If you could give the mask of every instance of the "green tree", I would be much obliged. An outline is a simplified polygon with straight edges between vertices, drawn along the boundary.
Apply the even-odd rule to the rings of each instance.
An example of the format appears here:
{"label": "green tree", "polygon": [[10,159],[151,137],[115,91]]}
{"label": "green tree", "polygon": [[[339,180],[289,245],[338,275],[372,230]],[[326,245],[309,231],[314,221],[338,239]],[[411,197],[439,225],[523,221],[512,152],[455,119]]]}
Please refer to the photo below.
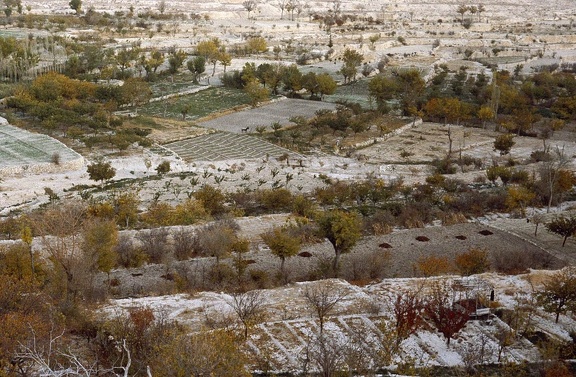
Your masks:
{"label": "green tree", "polygon": [[545,226],[549,232],[555,233],[563,237],[562,247],[564,247],[567,240],[570,236],[576,235],[576,215],[572,215],[570,216],[558,216],[548,223]]}
{"label": "green tree", "polygon": [[226,74],[226,68],[231,65],[232,59],[232,55],[226,51],[226,50],[223,45],[220,49],[218,56],[218,60],[223,67],[224,74],[225,72]]}
{"label": "green tree", "polygon": [[70,8],[76,12],[76,14],[80,14],[82,5],[82,0],[70,0],[69,4]]}
{"label": "green tree", "polygon": [[186,54],[185,52],[181,50],[177,50],[176,52],[175,48],[170,55],[168,59],[169,66],[168,69],[169,72],[172,76],[172,82],[173,80],[173,76],[177,73],[179,69],[182,65],[186,58]]}
{"label": "green tree", "polygon": [[400,101],[400,105],[404,115],[410,115],[410,108],[419,108],[419,103],[426,87],[426,83],[422,77],[421,72],[417,69],[404,69],[402,70],[398,70],[394,75],[395,84],[394,86],[396,94]]}
{"label": "green tree", "polygon": [[138,107],[148,103],[148,102],[152,97],[152,91],[149,84],[145,81],[140,78],[127,78],[121,88],[121,94],[122,102],[130,105],[134,107],[136,114],[138,110]]}
{"label": "green tree", "polygon": [[514,139],[514,135],[512,134],[507,133],[505,134],[498,135],[495,139],[494,144],[494,150],[499,151],[500,155],[504,155],[508,154],[515,143],[513,139]]}
{"label": "green tree", "polygon": [[263,85],[271,90],[274,95],[278,94],[278,88],[282,80],[284,66],[279,64],[275,64],[263,63],[258,66],[256,70],[256,76]]}
{"label": "green tree", "polygon": [[252,79],[245,85],[244,90],[250,99],[250,103],[252,107],[256,107],[260,103],[268,99],[270,94],[269,90],[266,88],[261,86],[256,79]]}
{"label": "green tree", "polygon": [[87,166],[87,171],[91,180],[99,181],[103,184],[104,182],[109,180],[113,178],[116,173],[116,169],[112,167],[110,162],[101,159]]}
{"label": "green tree", "polygon": [[266,40],[262,37],[252,37],[247,40],[246,44],[246,48],[248,53],[257,53],[255,54],[266,52],[268,48]]}
{"label": "green tree", "polygon": [[196,54],[204,57],[206,61],[213,65],[213,69],[212,76],[214,76],[216,64],[218,63],[220,55],[220,46],[221,44],[219,38],[212,38],[212,39],[199,42],[196,48]]}
{"label": "green tree", "polygon": [[285,276],[285,260],[296,255],[300,249],[300,239],[296,236],[294,236],[289,228],[283,227],[276,227],[271,230],[260,235],[265,244],[269,247],[272,254],[280,258],[281,262],[280,269],[282,276]]}
{"label": "green tree", "polygon": [[316,81],[318,85],[318,91],[322,100],[325,95],[331,95],[335,93],[337,88],[337,84],[335,80],[327,73],[322,73],[317,75],[316,76]]}
{"label": "green tree", "polygon": [[482,127],[485,128],[488,121],[494,119],[494,113],[492,109],[488,106],[482,106],[478,111],[477,116],[482,122]]}
{"label": "green tree", "polygon": [[362,62],[364,58],[363,55],[356,51],[346,47],[342,57],[343,65],[340,70],[340,72],[344,77],[344,83],[350,82],[350,80],[354,81],[356,80],[357,68]]}
{"label": "green tree", "polygon": [[319,227],[319,232],[320,236],[327,238],[334,248],[335,252],[335,256],[333,260],[333,271],[337,273],[341,255],[350,251],[361,237],[361,231],[360,222],[358,216],[354,213],[345,212],[341,210],[331,210],[321,214],[316,220]]}
{"label": "green tree", "polygon": [[576,269],[573,267],[567,267],[556,272],[546,281],[541,289],[536,292],[536,298],[538,303],[543,306],[546,311],[555,314],[555,322],[558,323],[559,317],[560,315],[568,310],[574,310],[576,307]]}
{"label": "green tree", "polygon": [[193,83],[198,84],[198,79],[199,75],[203,74],[205,71],[206,60],[204,56],[197,56],[187,62],[187,66],[188,70],[192,73],[193,77]]}
{"label": "green tree", "polygon": [[387,102],[393,99],[396,92],[396,83],[391,77],[384,75],[380,74],[372,78],[369,83],[368,86],[370,98],[374,100],[376,103],[378,110],[383,113],[387,113],[389,110]]}
{"label": "green tree", "polygon": [[157,49],[153,49],[150,54],[148,58],[144,55],[141,58],[148,79],[150,78],[151,74],[155,74],[158,68],[164,63],[165,59],[164,54]]}
{"label": "green tree", "polygon": [[282,71],[282,82],[285,90],[290,91],[290,96],[294,96],[296,93],[302,89],[302,74],[299,70],[297,66],[295,64],[285,67]]}
{"label": "green tree", "polygon": [[319,89],[319,87],[317,79],[317,75],[313,72],[309,72],[302,76],[302,84],[303,88],[309,92],[311,98],[314,98],[316,93],[318,93]]}

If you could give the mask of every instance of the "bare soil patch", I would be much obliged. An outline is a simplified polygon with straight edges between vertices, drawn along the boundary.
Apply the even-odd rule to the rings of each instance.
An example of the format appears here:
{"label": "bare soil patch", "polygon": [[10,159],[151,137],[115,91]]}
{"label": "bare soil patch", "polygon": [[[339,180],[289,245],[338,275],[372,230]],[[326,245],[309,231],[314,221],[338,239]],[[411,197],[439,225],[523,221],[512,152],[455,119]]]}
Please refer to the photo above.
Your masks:
{"label": "bare soil patch", "polygon": [[282,99],[265,104],[259,107],[253,108],[224,115],[211,120],[198,122],[199,126],[228,132],[241,133],[243,128],[249,127],[249,132],[255,132],[256,127],[260,126],[267,127],[269,132],[272,123],[278,122],[284,126],[290,124],[289,119],[294,116],[302,116],[306,118],[311,118],[317,110],[324,109],[334,110],[336,105],[332,103],[317,101],[312,101],[297,99]]}

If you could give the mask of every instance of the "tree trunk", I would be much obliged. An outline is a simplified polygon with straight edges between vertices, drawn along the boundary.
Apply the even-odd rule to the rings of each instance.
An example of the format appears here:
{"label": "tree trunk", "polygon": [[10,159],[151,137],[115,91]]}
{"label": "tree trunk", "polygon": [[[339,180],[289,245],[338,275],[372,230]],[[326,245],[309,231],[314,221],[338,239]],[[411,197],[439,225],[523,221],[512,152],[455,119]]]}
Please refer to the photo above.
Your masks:
{"label": "tree trunk", "polygon": [[334,275],[334,277],[338,277],[338,271],[339,261],[341,253],[336,249],[332,267]]}

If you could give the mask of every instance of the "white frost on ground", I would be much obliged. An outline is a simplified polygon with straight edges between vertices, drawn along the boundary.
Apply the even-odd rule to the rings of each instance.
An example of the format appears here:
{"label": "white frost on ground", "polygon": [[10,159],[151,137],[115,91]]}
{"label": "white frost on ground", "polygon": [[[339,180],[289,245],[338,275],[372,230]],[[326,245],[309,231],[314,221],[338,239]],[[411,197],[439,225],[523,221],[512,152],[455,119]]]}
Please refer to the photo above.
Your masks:
{"label": "white frost on ground", "polygon": [[[432,282],[434,278],[422,279],[387,279],[365,287],[353,286],[341,280],[331,280],[297,283],[284,287],[260,291],[264,306],[263,321],[251,330],[249,344],[253,350],[265,349],[278,371],[299,370],[300,354],[308,342],[316,337],[319,331],[318,320],[301,295],[305,288],[325,284],[347,292],[347,296],[336,307],[325,322],[324,333],[336,344],[349,345],[355,342],[366,349],[377,349],[383,340],[382,333],[379,329],[380,322],[393,319],[392,305],[381,305],[379,313],[366,312],[366,300],[391,302],[398,292]],[[463,330],[456,334],[448,347],[445,338],[431,326],[402,341],[400,351],[392,360],[395,365],[412,361],[418,366],[463,366],[466,358],[479,350],[480,344],[484,342],[483,363],[497,363],[498,342],[496,336],[508,326],[495,316],[488,321],[470,321]],[[235,317],[228,302],[232,299],[228,294],[211,292],[201,292],[191,295],[182,294],[167,296],[112,300],[101,311],[108,315],[136,307],[146,307],[189,326],[192,331],[200,329],[209,321],[216,323],[226,316],[228,326]],[[505,276],[492,273],[477,276],[495,287],[497,303],[504,309],[513,310],[516,303],[510,296],[521,295],[530,296],[533,288],[527,282],[532,280],[534,289],[538,289],[543,279],[550,271],[533,271],[527,274],[514,276]],[[576,326],[576,322],[572,316],[562,315],[558,325],[554,321],[554,316],[536,307],[533,323],[534,330],[542,332],[554,339],[571,342],[569,333]],[[503,359],[517,362],[538,360],[539,356],[536,346],[520,336],[503,351]],[[440,278],[449,281],[455,277]]]}

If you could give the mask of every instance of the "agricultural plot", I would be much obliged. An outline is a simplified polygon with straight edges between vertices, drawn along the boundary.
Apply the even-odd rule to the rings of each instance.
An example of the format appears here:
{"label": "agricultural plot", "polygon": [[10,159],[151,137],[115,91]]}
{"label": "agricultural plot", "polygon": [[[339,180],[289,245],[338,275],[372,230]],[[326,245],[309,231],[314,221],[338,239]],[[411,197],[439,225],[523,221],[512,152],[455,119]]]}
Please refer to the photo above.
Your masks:
{"label": "agricultural plot", "polygon": [[31,133],[7,124],[0,124],[0,171],[4,174],[10,174],[22,170],[31,169],[35,171],[40,170],[49,170],[48,165],[59,166],[63,169],[75,168],[73,165],[83,165],[83,157],[60,142],[48,136],[39,134]]}
{"label": "agricultural plot", "polygon": [[[183,119],[182,110],[187,108],[186,119],[196,119],[204,117],[214,113],[240,106],[248,105],[250,101],[249,97],[241,90],[219,87],[200,91],[191,95],[182,96],[169,98],[169,99],[150,103],[138,109],[138,114],[160,117],[178,118]],[[194,87],[188,84],[188,87],[192,88]]]}
{"label": "agricultural plot", "polygon": [[[270,371],[278,372],[299,373],[305,370],[318,371],[308,356],[320,354],[322,349],[336,356],[335,360],[353,355],[358,357],[358,368],[376,369],[392,365],[400,365],[411,359],[417,366],[465,366],[473,350],[479,349],[479,339],[482,339],[483,353],[477,363],[488,364],[503,361],[520,363],[524,361],[536,361],[540,359],[537,346],[520,335],[509,344],[503,346],[499,341],[499,334],[510,327],[495,315],[488,320],[470,320],[454,337],[449,347],[444,337],[429,323],[415,333],[399,340],[397,351],[389,345],[396,340],[394,333],[390,330],[394,320],[394,303],[397,295],[410,290],[428,289],[436,284],[465,284],[470,289],[454,292],[455,297],[459,299],[469,294],[483,297],[493,289],[499,304],[510,311],[524,298],[529,298],[533,288],[530,284],[548,273],[536,270],[527,274],[516,276],[505,276],[491,273],[469,278],[446,277],[419,279],[385,279],[380,282],[363,287],[353,286],[341,280],[296,283],[279,289],[260,291],[263,307],[260,318],[262,322],[252,327],[249,332],[247,344],[253,355],[251,369],[261,369],[260,361],[265,360]],[[194,329],[203,327],[202,317],[229,324],[237,320],[230,304],[232,297],[224,293],[202,292],[192,295],[175,295],[156,298],[121,299],[112,301],[110,306],[104,308],[103,313],[115,313],[144,305],[156,311],[162,311],[172,318]],[[314,289],[321,286],[343,296],[326,318],[323,330],[324,348],[319,348],[319,322],[303,296],[303,292],[308,288]],[[554,316],[535,306],[532,319],[535,327],[546,334],[566,341],[570,340],[568,331],[574,326],[574,320],[564,315],[558,324],[553,324]]]}
{"label": "agricultural plot", "polygon": [[356,103],[360,104],[364,108],[370,109],[374,107],[372,102],[370,101],[368,87],[368,80],[359,80],[351,84],[340,86],[337,89],[336,93],[325,97],[325,101],[331,102],[344,101],[352,103]]}
{"label": "agricultural plot", "polygon": [[314,117],[316,111],[322,109],[335,110],[335,104],[326,102],[302,100],[300,99],[283,99],[255,108],[219,117],[218,118],[198,123],[199,126],[230,132],[240,133],[244,127],[249,127],[249,132],[253,132],[259,126],[269,127],[273,123],[278,122],[283,125],[288,125],[290,117],[297,116],[302,116],[306,118]]}
{"label": "agricultural plot", "polygon": [[193,138],[179,141],[163,145],[173,151],[185,161],[213,161],[237,159],[256,159],[270,157],[278,157],[286,153],[293,156],[297,156],[294,152],[266,142],[258,138],[246,135],[226,133],[214,133]]}

